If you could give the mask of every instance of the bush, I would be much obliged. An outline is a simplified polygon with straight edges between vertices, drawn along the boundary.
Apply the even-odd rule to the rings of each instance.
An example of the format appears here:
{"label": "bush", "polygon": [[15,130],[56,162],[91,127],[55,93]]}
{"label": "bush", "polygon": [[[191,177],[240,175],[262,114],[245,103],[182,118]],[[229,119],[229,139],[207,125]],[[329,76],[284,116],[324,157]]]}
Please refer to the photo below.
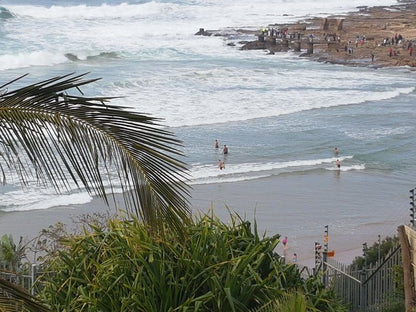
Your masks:
{"label": "bush", "polygon": [[317,305],[328,307],[328,311],[334,311],[333,307],[338,305],[332,295],[324,290],[318,279],[304,281],[297,266],[292,264],[286,265],[274,251],[279,241],[279,236],[267,237],[259,237],[256,231],[252,231],[250,223],[241,219],[237,216],[231,216],[231,224],[227,225],[213,216],[202,216],[186,229],[185,238],[179,238],[176,234],[167,232],[163,238],[150,235],[148,229],[137,220],[124,221],[116,219],[110,220],[106,230],[101,227],[92,227],[92,231],[85,231],[83,235],[69,236],[65,243],[66,247],[50,260],[48,269],[55,273],[51,276],[45,276],[44,290],[41,295],[53,310],[60,311],[214,311],[249,311],[282,297],[288,292],[303,288],[310,310]]}
{"label": "bush", "polygon": [[[361,270],[363,267],[366,260],[367,265],[374,265],[378,260],[378,254],[379,246],[378,242],[374,242],[372,246],[368,248],[367,252],[365,257],[360,256],[356,257],[352,263],[352,265],[355,265],[358,270]],[[392,249],[400,243],[397,236],[393,237],[386,237],[381,241],[380,246],[380,258],[382,259],[387,256]]]}

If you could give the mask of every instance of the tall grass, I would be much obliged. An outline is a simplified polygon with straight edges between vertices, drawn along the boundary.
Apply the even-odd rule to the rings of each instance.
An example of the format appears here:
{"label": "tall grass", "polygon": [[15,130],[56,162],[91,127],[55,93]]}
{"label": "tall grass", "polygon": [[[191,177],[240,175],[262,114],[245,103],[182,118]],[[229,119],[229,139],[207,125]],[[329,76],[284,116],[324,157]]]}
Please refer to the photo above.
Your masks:
{"label": "tall grass", "polygon": [[[65,242],[66,248],[62,250],[49,262],[49,269],[55,273],[45,277],[44,288],[42,296],[54,310],[59,311],[208,311],[248,311],[259,308],[278,298],[282,298],[288,291],[302,288],[305,284],[297,266],[284,264],[274,251],[279,241],[279,235],[261,238],[249,222],[233,214],[228,225],[212,215],[205,215],[197,218],[192,225],[186,227],[186,235],[180,239],[176,234],[168,232],[162,238],[149,235],[149,230],[136,219],[125,221],[114,219],[110,220],[106,231],[99,227],[94,227],[82,235],[69,237]],[[308,300],[308,305],[312,308],[312,300]]]}

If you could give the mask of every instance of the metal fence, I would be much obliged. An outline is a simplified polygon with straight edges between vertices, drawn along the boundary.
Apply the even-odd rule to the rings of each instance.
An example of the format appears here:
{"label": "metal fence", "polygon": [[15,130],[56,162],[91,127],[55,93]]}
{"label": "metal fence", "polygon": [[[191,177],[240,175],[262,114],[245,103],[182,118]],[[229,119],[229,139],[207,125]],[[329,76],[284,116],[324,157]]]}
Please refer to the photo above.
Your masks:
{"label": "metal fence", "polygon": [[380,260],[372,266],[365,266],[359,271],[355,266],[347,265],[332,259],[322,259],[318,269],[323,273],[323,280],[327,287],[332,287],[342,300],[349,305],[349,311],[354,312],[364,312],[383,311],[383,308],[399,301],[403,301],[403,296],[397,292],[399,286],[396,277],[402,265],[401,258],[401,247],[397,246],[383,259]]}
{"label": "metal fence", "polygon": [[18,285],[27,290],[33,295],[37,293],[39,289],[38,285],[35,283],[37,278],[40,274],[40,267],[36,264],[27,264],[23,266],[16,270],[0,262],[0,278],[4,279],[17,285]]}

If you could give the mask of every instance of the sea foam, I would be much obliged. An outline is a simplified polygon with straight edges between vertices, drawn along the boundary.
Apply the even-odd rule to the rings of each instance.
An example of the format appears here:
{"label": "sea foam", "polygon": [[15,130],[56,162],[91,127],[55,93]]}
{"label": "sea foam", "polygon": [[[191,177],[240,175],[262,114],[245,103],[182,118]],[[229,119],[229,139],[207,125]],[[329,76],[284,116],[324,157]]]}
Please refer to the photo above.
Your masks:
{"label": "sea foam", "polygon": [[[334,165],[330,168],[337,169],[334,162],[338,159],[342,162],[353,159],[353,156],[341,156],[337,158],[309,159],[277,162],[261,163],[245,163],[235,164],[226,162],[225,169],[220,170],[216,164],[199,164],[192,166],[190,172],[191,178],[190,180],[191,184],[205,184],[242,181],[263,178],[284,173],[302,172],[320,169],[327,169],[332,170],[326,165],[330,164]],[[342,171],[355,170],[361,170],[365,169],[365,164],[351,164],[353,165],[346,166],[342,165]]]}

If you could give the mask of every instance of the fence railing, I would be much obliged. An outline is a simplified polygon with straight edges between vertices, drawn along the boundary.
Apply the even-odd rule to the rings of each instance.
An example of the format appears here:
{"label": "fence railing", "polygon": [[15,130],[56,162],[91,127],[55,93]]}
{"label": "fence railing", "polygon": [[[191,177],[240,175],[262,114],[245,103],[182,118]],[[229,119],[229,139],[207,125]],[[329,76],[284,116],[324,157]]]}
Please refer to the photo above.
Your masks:
{"label": "fence railing", "polygon": [[37,293],[39,289],[39,285],[35,283],[39,275],[41,274],[40,271],[41,266],[34,264],[28,264],[16,270],[4,264],[0,263],[0,278],[4,279],[17,285],[18,285],[27,290],[33,295]]}
{"label": "fence railing", "polygon": [[[347,265],[331,258],[321,257],[317,259],[317,265],[313,273],[306,267],[300,268],[302,276],[307,277],[313,274],[322,274],[323,280],[326,287],[331,287],[345,303],[349,305],[349,311],[354,312],[371,312],[382,311],[384,307],[398,300],[403,300],[403,298],[397,296],[398,285],[396,278],[402,264],[401,255],[401,249],[400,245],[391,250],[391,252],[383,259],[381,259],[371,266],[364,266],[361,270],[353,265]],[[0,263],[0,277],[24,288],[31,292],[33,295],[39,292],[41,284],[36,282],[37,278],[43,273],[41,265],[33,264],[28,264],[21,267],[17,272],[12,268]]]}
{"label": "fence railing", "polygon": [[364,267],[359,270],[354,265],[347,265],[332,259],[324,261],[320,267],[323,271],[322,274],[327,287],[333,287],[334,290],[344,302],[349,304],[350,311],[357,312],[363,312],[382,311],[384,307],[389,305],[398,300],[403,300],[398,294],[397,289],[399,286],[396,279],[397,273],[401,264],[401,248],[398,246],[391,250],[391,252],[385,258],[378,261],[372,266]]}

